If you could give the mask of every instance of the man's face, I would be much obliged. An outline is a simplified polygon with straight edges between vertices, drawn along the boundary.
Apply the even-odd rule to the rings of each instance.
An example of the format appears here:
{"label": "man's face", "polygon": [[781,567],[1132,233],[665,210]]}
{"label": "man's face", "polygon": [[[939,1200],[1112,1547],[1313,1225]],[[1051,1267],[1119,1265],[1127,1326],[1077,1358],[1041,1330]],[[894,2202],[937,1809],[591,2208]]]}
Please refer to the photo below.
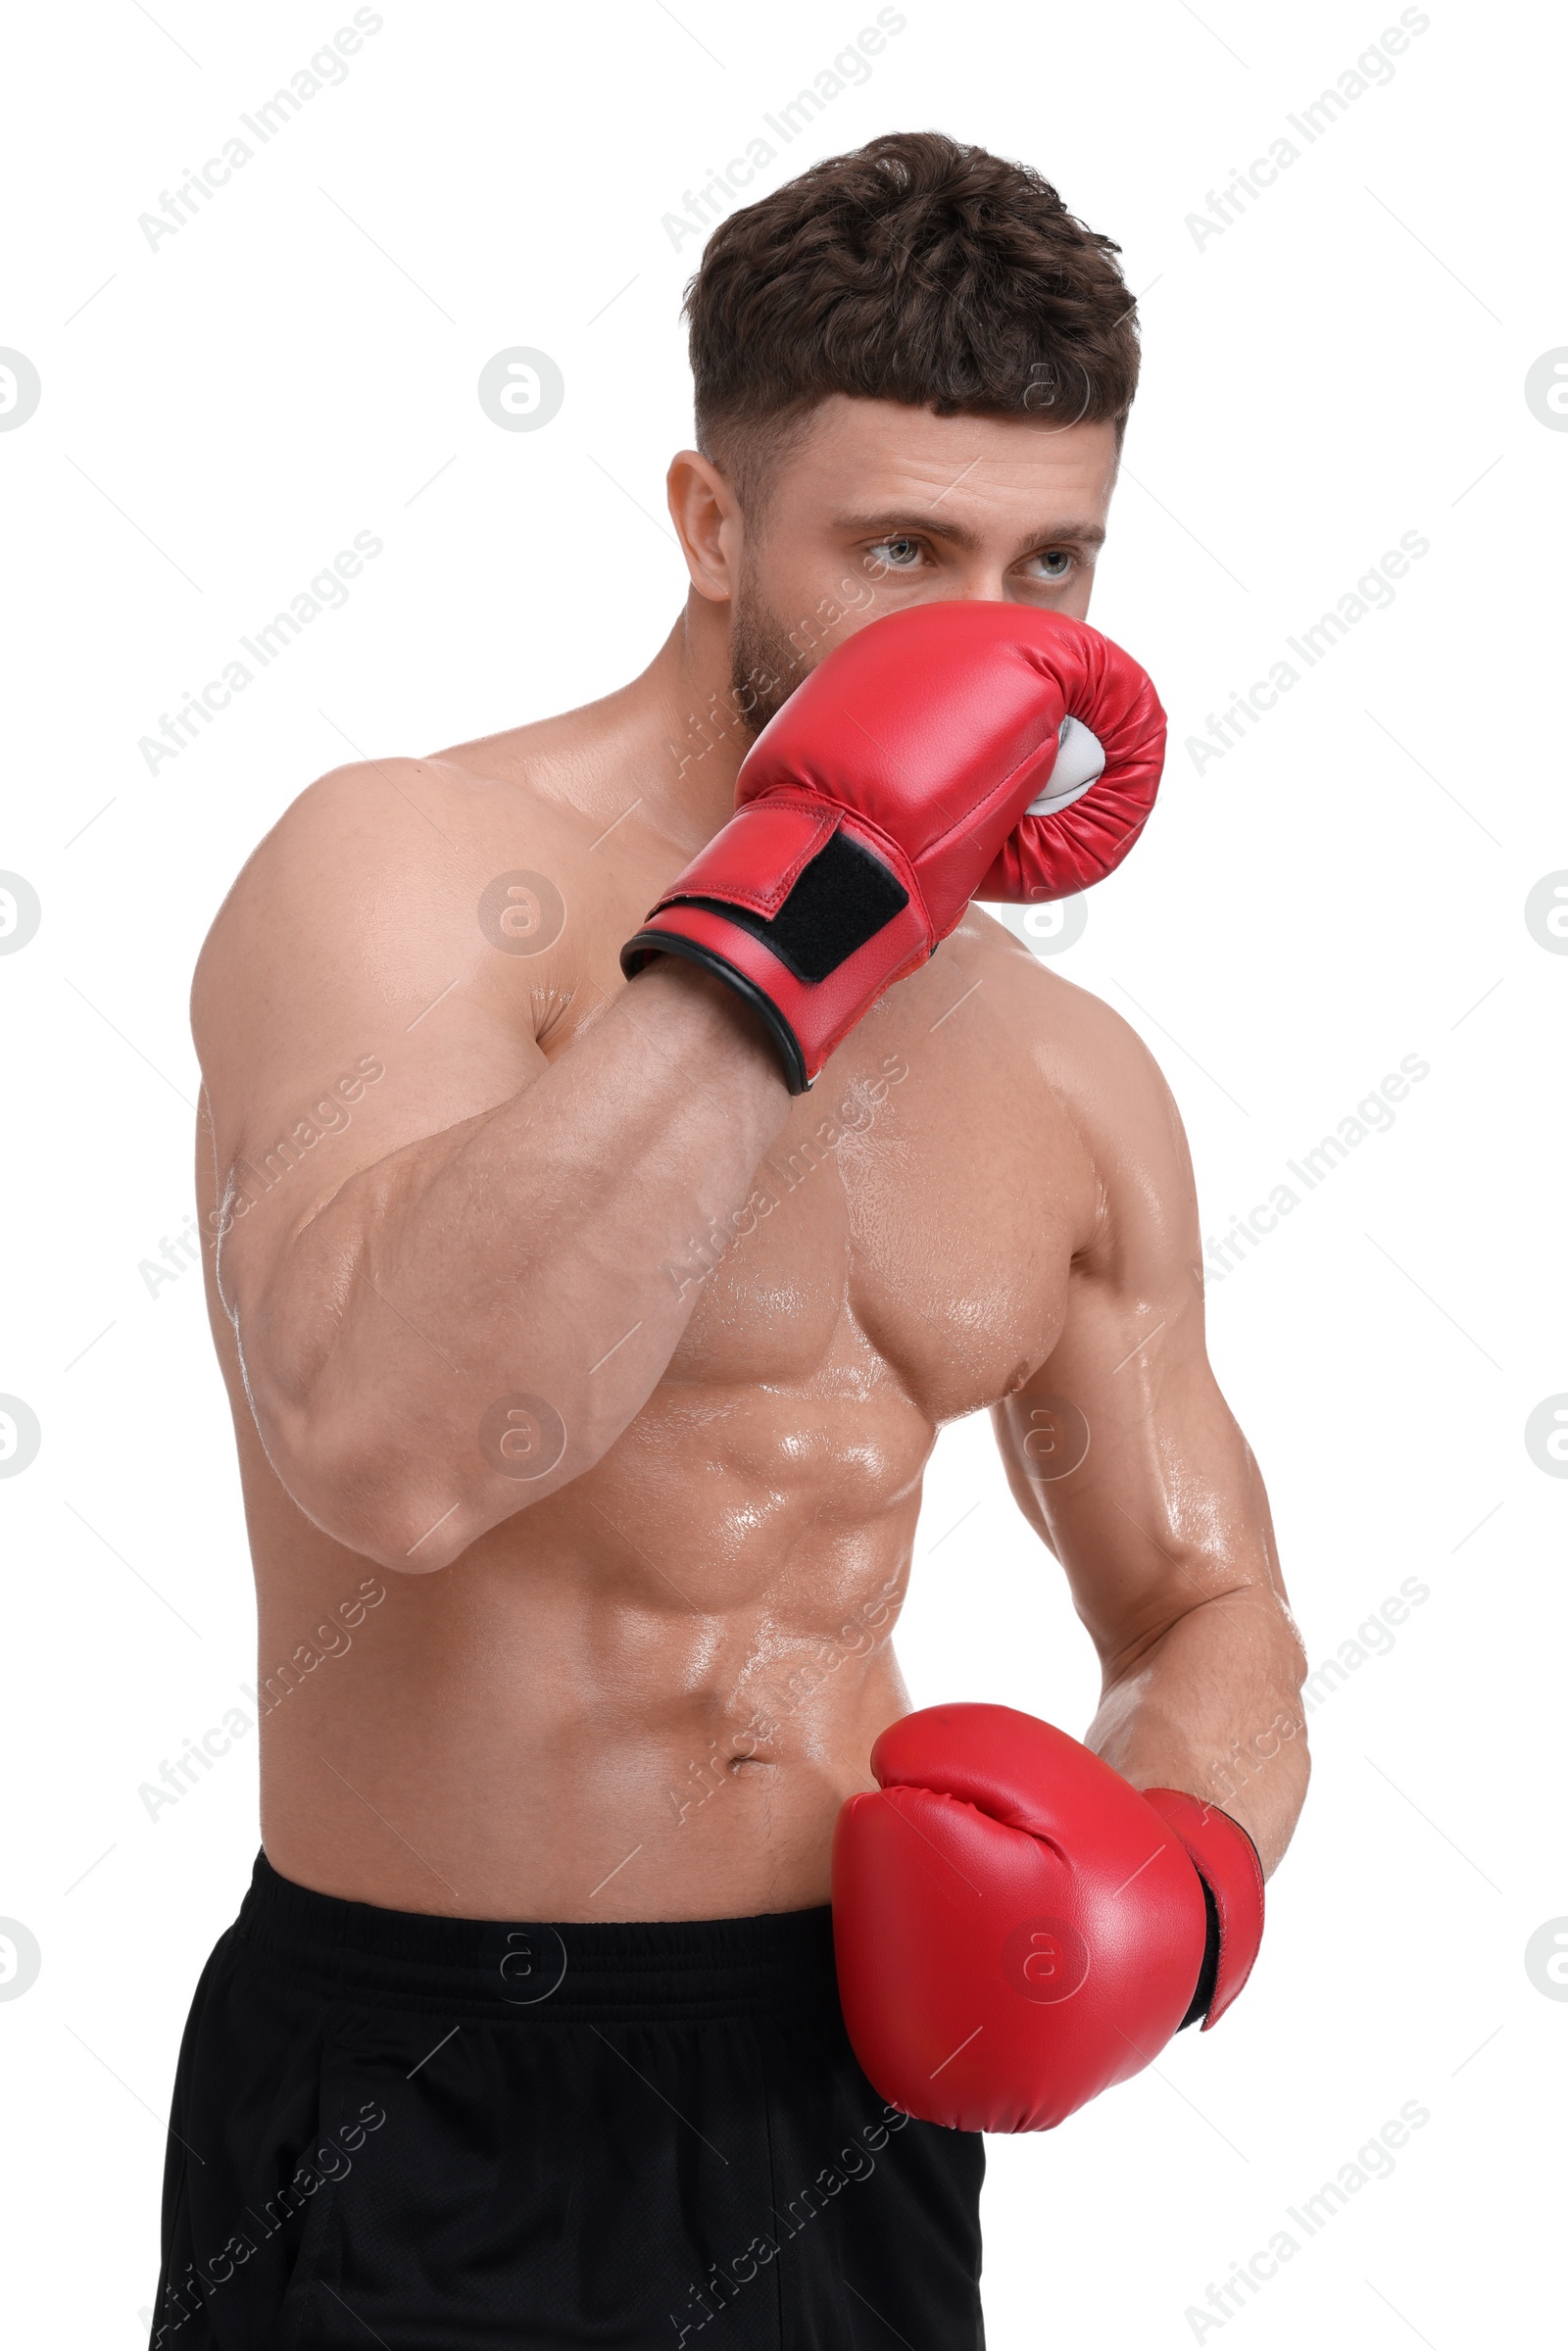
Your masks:
{"label": "man's face", "polygon": [[756,521],[743,520],[731,636],[732,687],[748,726],[759,732],[811,667],[848,635],[874,618],[918,603],[971,599],[1018,602],[1085,618],[1115,474],[1117,439],[1109,422],[1054,427],[1032,421],[959,416],[947,418],[903,405],[835,395],[822,404],[770,478]]}

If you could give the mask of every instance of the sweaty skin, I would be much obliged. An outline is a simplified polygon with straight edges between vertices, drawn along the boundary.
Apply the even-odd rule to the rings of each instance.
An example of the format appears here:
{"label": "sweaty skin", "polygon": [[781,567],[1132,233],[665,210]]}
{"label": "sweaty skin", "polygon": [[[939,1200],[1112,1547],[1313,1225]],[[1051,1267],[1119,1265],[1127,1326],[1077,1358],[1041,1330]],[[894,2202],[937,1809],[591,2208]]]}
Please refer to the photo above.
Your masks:
{"label": "sweaty skin", "polygon": [[715,980],[665,960],[627,987],[616,954],[660,893],[727,817],[747,734],[726,695],[737,646],[792,683],[852,629],[914,600],[1009,597],[1083,615],[1115,470],[1114,434],[831,399],[782,459],[765,511],[745,521],[715,466],[687,452],[670,468],[670,504],[693,582],[684,613],[643,676],[589,708],[423,759],[371,760],[328,775],[298,799],[240,874],[200,958],[192,1013],[204,1076],[198,1176],[213,1325],[233,1410],[259,1597],[263,1840],[283,1876],[331,1894],[416,1911],[522,1920],[752,1915],[826,1901],[832,1823],[881,1729],[910,1704],[892,1648],[930,1448],[944,1423],[990,1406],[1012,1492],[1066,1572],[1105,1678],[1090,1742],[1137,1785],[1182,1788],[1226,1806],[1276,1863],[1305,1791],[1300,1647],[1288,1612],[1259,1475],[1206,1364],[1193,1175],[1175,1107],[1151,1055],[1110,1009],[1047,969],[981,908],[860,1023],[808,1095],[792,1101],[763,1036]]}

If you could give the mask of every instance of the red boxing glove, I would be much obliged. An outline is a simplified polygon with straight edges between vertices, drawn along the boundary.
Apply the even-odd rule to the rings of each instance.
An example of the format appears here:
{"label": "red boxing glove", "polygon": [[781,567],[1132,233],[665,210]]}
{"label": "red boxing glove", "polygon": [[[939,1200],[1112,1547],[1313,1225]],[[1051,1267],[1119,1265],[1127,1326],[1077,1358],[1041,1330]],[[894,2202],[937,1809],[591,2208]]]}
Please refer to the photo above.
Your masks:
{"label": "red boxing glove", "polygon": [[[924,962],[982,887],[995,897],[1062,896],[1110,869],[1149,812],[1163,753],[1164,717],[1143,669],[1097,632],[1058,613],[981,600],[917,606],[858,630],[810,672],[759,737],[739,770],[736,814],[673,883],[620,955],[628,978],[662,952],[710,968],[754,1007],[777,1045],[792,1093],[807,1090],[833,1050],[888,986]],[[1071,790],[1053,813],[1049,791],[1064,722],[1076,717],[1103,748],[1104,771],[1087,791]],[[1111,839],[1130,809],[1135,819],[1117,849]],[[1045,814],[1026,813],[1043,793]]]}
{"label": "red boxing glove", "polygon": [[1053,2128],[1102,2091],[1148,2066],[1178,2029],[1204,2011],[1210,2024],[1246,1983],[1262,1933],[1263,1878],[1250,1838],[1224,1814],[1175,1790],[1140,1792],[1089,1749],[1050,1725],[1002,1705],[955,1704],[914,1712],[884,1731],[870,1756],[881,1793],[852,1796],[840,1810],[834,1837],[832,1897],[837,1973],[847,2029],[859,2063],[882,2097],[917,2118],[958,2129],[1008,2131]]}

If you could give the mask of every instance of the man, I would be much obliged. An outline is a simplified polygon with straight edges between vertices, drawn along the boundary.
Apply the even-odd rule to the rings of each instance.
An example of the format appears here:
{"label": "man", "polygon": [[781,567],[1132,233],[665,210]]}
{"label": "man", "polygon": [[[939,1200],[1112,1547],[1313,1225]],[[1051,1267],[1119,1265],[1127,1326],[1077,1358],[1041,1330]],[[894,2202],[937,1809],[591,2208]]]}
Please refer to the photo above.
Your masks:
{"label": "man", "polygon": [[[1070,700],[1113,778],[1157,771],[1157,706],[1135,664],[1082,626],[1138,366],[1131,306],[1112,255],[1033,172],[929,133],[828,161],[719,227],[689,295],[699,446],[673,460],[668,500],[692,580],[685,611],[644,675],[587,709],[441,754],[340,769],[301,797],[244,868],[201,956],[193,1012],[206,1085],[198,1164],[215,1331],[232,1401],[259,1589],[265,1858],[197,1992],[175,2087],[157,2344],[450,2345],[979,2345],[980,2065],[1026,2072],[979,2024],[951,2073],[881,2045],[918,1999],[877,1919],[935,1935],[979,1836],[1087,1883],[1157,1868],[1103,1892],[1136,1972],[1168,1987],[1158,2024],[1120,2010],[1072,2095],[1031,2077],[1006,2127],[1051,2122],[1236,1988],[1261,1915],[1230,1869],[1278,1862],[1305,1788],[1300,1670],[1257,1471],[1205,1363],[1193,1178],[1172,1100],[1136,1036],[966,902],[996,866],[1017,876]],[[1003,1709],[909,1709],[891,1644],[937,1429],[988,1406],[1017,1502],[1063,1565],[1104,1671],[1088,1748]],[[1075,1934],[1020,1915],[1019,2012],[1071,2031],[1119,1964],[1105,1941],[1084,1992],[1059,1973]],[[853,1796],[841,1837],[840,1973],[875,2091],[845,2036],[827,1908],[834,1819]],[[812,937],[783,938],[800,876],[832,870]],[[939,1996],[990,1997],[958,1954]],[[879,1820],[915,1851],[890,1864]]]}

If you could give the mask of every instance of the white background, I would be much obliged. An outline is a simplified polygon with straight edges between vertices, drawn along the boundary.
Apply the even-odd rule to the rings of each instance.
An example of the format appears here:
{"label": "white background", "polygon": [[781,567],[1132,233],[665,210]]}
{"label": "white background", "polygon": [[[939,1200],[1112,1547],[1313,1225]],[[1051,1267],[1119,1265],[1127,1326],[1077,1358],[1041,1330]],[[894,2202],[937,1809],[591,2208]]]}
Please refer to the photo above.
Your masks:
{"label": "white background", "polygon": [[[1147,365],[1093,617],[1151,667],[1172,715],[1172,752],[1157,816],[1060,963],[1145,1032],[1177,1091],[1216,1237],[1408,1054],[1431,1074],[1209,1297],[1214,1360],[1270,1483],[1290,1585],[1315,1666],[1412,1575],[1431,1594],[1312,1714],[1317,1776],[1252,1987],[1224,2025],[1046,2137],[991,2143],[986,2304],[992,2345],[1460,2345],[1537,2339],[1530,2305],[1556,2297],[1564,2005],[1526,1976],[1526,1940],[1568,1908],[1561,1788],[1564,1483],[1526,1453],[1526,1416],[1567,1386],[1560,1204],[1562,1007],[1568,961],[1526,928],[1526,894],[1568,860],[1554,727],[1567,436],[1526,406],[1526,370],[1568,338],[1559,248],[1561,27],[1520,9],[1433,4],[1428,30],[1238,221],[1200,244],[1186,220],[1398,17],[1376,0],[1285,11],[1238,0],[1125,0],[1110,10],[909,0],[906,27],[758,183],[886,129],[937,126],[1039,165],[1083,219],[1117,237],[1144,309]],[[683,589],[661,474],[691,429],[678,300],[700,248],[662,221],[874,18],[870,4],[625,0],[583,10],[389,3],[353,67],[156,251],[136,223],[348,19],[327,0],[257,9],[100,0],[15,24],[2,171],[12,253],[0,336],[40,370],[40,408],[0,441],[10,697],[0,860],[40,895],[38,936],[0,963],[9,1117],[0,1385],[39,1416],[37,1460],[3,1482],[6,1831],[0,1909],[38,1938],[42,1973],[0,2010],[6,2087],[0,2192],[16,2243],[0,2324],[18,2342],[129,2347],[153,2293],[166,2098],[194,1977],[242,1893],[256,1840],[253,1740],[153,1823],[136,1792],[253,1680],[253,1613],[231,1444],[194,1270],[150,1292],[142,1271],[192,1207],[188,972],[220,898],[255,840],[312,775],[355,754],[422,751],[590,699],[644,665]],[[992,1696],[1083,1729],[1096,1695],[1092,1656],[1052,1565],[1015,1518],[982,1424],[938,1447],[902,1649],[915,1700]],[[137,743],[362,529],[385,552],[193,745],[150,774]],[[1235,749],[1198,770],[1185,743],[1409,530],[1431,542],[1406,578]],[[1205,2330],[1188,2313],[1408,2100],[1431,2120],[1246,2306]],[[474,396],[481,365],[513,344],[549,352],[567,389],[548,429],[498,431]]]}

